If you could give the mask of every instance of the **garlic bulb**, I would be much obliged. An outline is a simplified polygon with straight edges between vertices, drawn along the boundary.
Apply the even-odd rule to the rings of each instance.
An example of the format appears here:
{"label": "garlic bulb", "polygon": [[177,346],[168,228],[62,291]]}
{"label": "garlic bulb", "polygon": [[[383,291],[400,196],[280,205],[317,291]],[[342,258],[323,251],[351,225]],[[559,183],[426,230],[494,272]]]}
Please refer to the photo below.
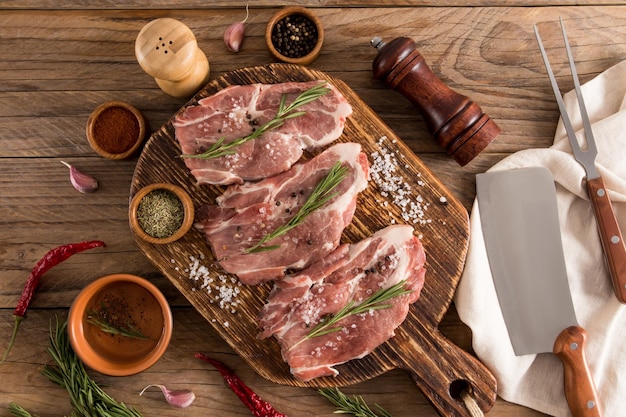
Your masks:
{"label": "garlic bulb", "polygon": [[63,161],[60,161],[70,169],[70,180],[74,188],[78,191],[82,193],[90,193],[96,191],[98,188],[98,180],[88,175],[81,172],[73,166]]}
{"label": "garlic bulb", "polygon": [[188,407],[195,399],[195,395],[192,391],[188,390],[170,390],[163,385],[152,384],[147,386],[139,393],[140,397],[148,388],[155,387],[160,388],[167,402],[171,405],[175,407],[182,408]]}
{"label": "garlic bulb", "polygon": [[246,5],[246,16],[243,21],[234,23],[230,25],[227,29],[224,34],[224,40],[225,44],[230,51],[236,53],[240,51],[240,47],[243,42],[245,34],[245,22],[247,21],[249,14],[248,5]]}

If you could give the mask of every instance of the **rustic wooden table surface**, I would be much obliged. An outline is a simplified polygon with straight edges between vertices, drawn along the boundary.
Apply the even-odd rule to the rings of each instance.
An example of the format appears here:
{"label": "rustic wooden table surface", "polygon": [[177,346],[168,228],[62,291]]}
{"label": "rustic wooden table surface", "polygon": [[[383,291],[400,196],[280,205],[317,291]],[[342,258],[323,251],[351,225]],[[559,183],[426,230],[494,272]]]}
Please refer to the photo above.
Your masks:
{"label": "rustic wooden table surface", "polygon": [[[198,415],[243,416],[251,415],[213,370],[193,357],[195,352],[204,352],[230,365],[253,389],[289,416],[331,416],[335,408],[314,390],[274,385],[254,373],[140,252],[131,235],[127,219],[130,182],[137,159],[113,161],[96,156],[85,139],[85,124],[93,108],[107,100],[129,101],[145,114],[151,130],[156,130],[186,102],[165,95],[135,61],[134,41],[141,28],[154,18],[173,17],[190,26],[210,61],[212,79],[231,70],[273,62],[264,42],[265,24],[284,2],[251,0],[245,43],[239,54],[228,53],[221,38],[228,25],[245,17],[245,2],[222,1],[133,0],[119,3],[112,0],[53,1],[13,0],[0,2],[0,264],[0,351],[4,352],[13,329],[13,310],[31,268],[51,248],[65,243],[95,239],[107,242],[107,248],[79,254],[45,274],[7,362],[0,364],[0,414],[7,415],[10,400],[41,416],[69,415],[71,408],[65,390],[54,385],[38,372],[50,360],[46,353],[50,324],[57,317],[64,318],[74,297],[89,282],[108,273],[125,272],[149,278],[164,292],[174,311],[174,335],[166,356],[146,372],[126,378],[91,374],[112,396],[138,408],[146,416]],[[326,33],[322,54],[309,66],[345,81],[412,149],[470,211],[475,195],[475,176],[517,150],[550,146],[558,118],[557,108],[532,32],[532,24],[538,22],[553,57],[553,65],[563,90],[573,89],[562,50],[557,18],[565,19],[582,83],[626,58],[626,7],[614,1],[532,0],[301,0],[296,3],[310,7],[322,19]],[[401,35],[413,38],[434,72],[452,88],[474,99],[503,129],[502,135],[471,163],[462,168],[440,150],[431,139],[419,114],[405,98],[373,78],[371,68],[376,52],[368,43],[375,34],[389,40]],[[346,393],[363,395],[367,402],[380,404],[396,417],[438,415],[403,371],[394,371],[367,382],[343,389]],[[141,397],[137,394],[148,383],[194,390],[198,398],[185,412],[170,407],[154,393]],[[456,344],[471,353],[471,332],[461,323],[452,306],[439,329]],[[63,159],[100,180],[100,190],[87,196],[72,189]],[[489,415],[529,417],[543,414],[498,399]]]}

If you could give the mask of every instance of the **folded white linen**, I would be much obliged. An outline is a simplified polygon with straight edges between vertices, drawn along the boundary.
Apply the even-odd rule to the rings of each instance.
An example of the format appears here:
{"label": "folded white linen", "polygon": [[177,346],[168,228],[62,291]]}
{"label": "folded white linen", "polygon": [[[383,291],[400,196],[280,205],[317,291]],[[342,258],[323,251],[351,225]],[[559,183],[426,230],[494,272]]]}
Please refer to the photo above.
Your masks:
{"label": "folded white linen", "polygon": [[[506,158],[489,170],[502,170],[533,166],[543,166],[551,171],[555,180],[563,244],[569,282],[578,322],[588,332],[587,356],[605,416],[626,417],[626,306],[617,302],[605,263],[595,220],[583,180],[585,171],[573,158],[567,136],[561,120],[559,120],[553,146],[546,149],[531,149],[518,152]],[[477,355],[494,374],[498,382],[498,394],[507,401],[523,405],[553,416],[564,417],[571,416],[564,396],[562,363],[551,353],[516,357],[513,351],[498,302],[486,254],[477,203],[475,200],[470,219],[470,243],[465,269],[455,296],[455,304],[461,320],[471,328],[473,347]],[[626,60],[607,70],[581,87],[598,149],[597,169],[605,181],[622,233],[626,233]],[[575,91],[570,91],[564,97],[570,118],[580,140],[584,137]]]}

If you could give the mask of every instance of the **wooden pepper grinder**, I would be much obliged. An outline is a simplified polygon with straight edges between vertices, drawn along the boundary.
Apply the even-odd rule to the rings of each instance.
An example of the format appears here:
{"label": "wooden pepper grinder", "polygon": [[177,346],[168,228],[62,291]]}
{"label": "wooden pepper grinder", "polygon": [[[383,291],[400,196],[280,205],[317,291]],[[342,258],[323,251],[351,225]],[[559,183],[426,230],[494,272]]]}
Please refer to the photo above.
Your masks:
{"label": "wooden pepper grinder", "polygon": [[415,42],[411,38],[399,37],[386,44],[378,36],[370,42],[379,52],[373,63],[373,71],[376,79],[384,79],[388,86],[400,92],[418,107],[430,132],[441,147],[463,167],[476,156],[500,133],[500,129],[492,119],[483,112],[481,108],[467,97],[452,90],[433,74],[422,55],[417,51]]}
{"label": "wooden pepper grinder", "polygon": [[135,45],[135,52],[138,62],[145,72],[154,77],[157,84],[165,93],[178,98],[186,98],[198,91],[209,80],[209,63],[207,57],[198,46],[197,41],[192,31],[184,24],[176,19],[168,18],[160,18],[150,22],[143,27],[137,37]]}

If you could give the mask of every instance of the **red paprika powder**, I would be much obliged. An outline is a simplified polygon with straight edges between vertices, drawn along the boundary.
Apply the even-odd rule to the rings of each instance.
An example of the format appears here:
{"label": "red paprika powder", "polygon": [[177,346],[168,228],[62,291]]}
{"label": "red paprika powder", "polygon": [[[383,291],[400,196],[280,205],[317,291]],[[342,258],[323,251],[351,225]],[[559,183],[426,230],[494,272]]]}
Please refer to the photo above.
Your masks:
{"label": "red paprika powder", "polygon": [[99,115],[95,121],[93,131],[93,137],[96,142],[103,150],[112,154],[118,154],[126,152],[139,140],[140,126],[136,116],[130,111],[123,107],[110,107],[103,110]]}

